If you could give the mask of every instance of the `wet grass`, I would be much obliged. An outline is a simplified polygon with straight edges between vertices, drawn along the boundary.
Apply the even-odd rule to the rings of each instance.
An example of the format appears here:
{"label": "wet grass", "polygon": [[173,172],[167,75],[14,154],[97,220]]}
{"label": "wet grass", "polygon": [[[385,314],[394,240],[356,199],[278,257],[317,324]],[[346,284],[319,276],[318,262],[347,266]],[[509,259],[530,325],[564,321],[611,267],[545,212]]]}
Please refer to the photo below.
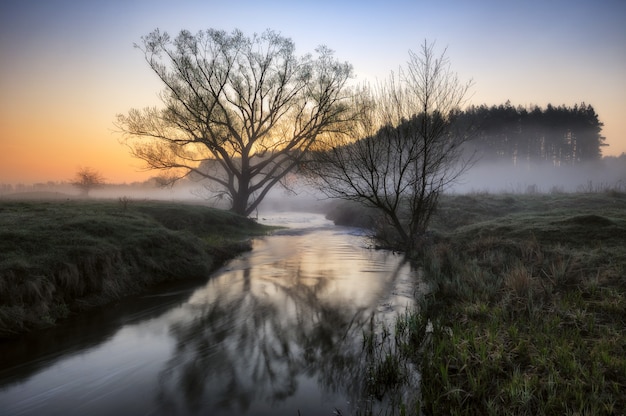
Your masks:
{"label": "wet grass", "polygon": [[363,333],[363,357],[367,366],[364,394],[368,399],[369,406],[356,413],[359,415],[411,415],[420,413],[419,372],[416,366],[423,351],[418,346],[425,345],[425,340],[430,334],[428,327],[428,322],[424,314],[411,311],[407,311],[396,318],[394,328],[378,327],[372,321],[369,328]]}
{"label": "wet grass", "polygon": [[53,324],[72,312],[107,303],[124,296],[142,291],[161,282],[184,279],[205,279],[220,263],[249,248],[248,237],[265,233],[269,229],[252,221],[227,212],[198,205],[157,202],[120,200],[114,201],[0,201],[0,329],[0,337],[10,337],[23,332]]}
{"label": "wet grass", "polygon": [[[509,243],[509,253],[496,239],[482,245],[481,254],[491,261],[497,256],[503,262],[494,270],[494,263],[482,264],[469,254],[443,260],[446,271],[430,265],[424,273],[431,273],[434,289],[428,300],[430,304],[425,309],[433,323],[433,337],[427,353],[421,357],[423,403],[427,414],[621,414],[626,406],[624,395],[626,384],[626,320],[626,289],[623,278],[613,275],[618,272],[623,276],[623,266],[613,269],[609,256],[602,252],[565,253],[561,246],[552,251],[534,242],[529,243],[530,247],[520,247],[517,256]],[[584,260],[596,263],[595,267],[584,266]]]}
{"label": "wet grass", "polygon": [[[602,415],[625,414],[626,408],[626,195],[613,192],[592,194],[526,195],[471,195],[446,197],[433,223],[433,242],[418,260],[431,290],[421,301],[421,311],[398,320],[403,331],[402,346],[393,351],[397,359],[415,363],[421,371],[421,384],[414,387],[422,414],[493,415],[550,415],[555,414]],[[382,356],[373,360],[380,365],[389,358]],[[396,408],[390,413],[401,414],[403,409]],[[425,330],[424,321],[431,325],[430,331]],[[422,324],[405,325],[408,320]],[[397,364],[400,372],[404,364]]]}

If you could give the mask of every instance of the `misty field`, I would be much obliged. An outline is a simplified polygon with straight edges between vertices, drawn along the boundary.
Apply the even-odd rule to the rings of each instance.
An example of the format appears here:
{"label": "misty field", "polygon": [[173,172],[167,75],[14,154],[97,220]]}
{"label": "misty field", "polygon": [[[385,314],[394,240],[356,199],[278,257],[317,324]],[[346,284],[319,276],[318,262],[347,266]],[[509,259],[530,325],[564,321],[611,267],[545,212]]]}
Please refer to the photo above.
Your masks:
{"label": "misty field", "polygon": [[101,305],[124,296],[142,291],[161,282],[186,279],[206,279],[215,268],[238,253],[249,248],[246,237],[266,233],[268,229],[253,221],[224,211],[191,204],[121,200],[115,201],[0,201],[0,325],[0,338],[13,336],[22,332],[50,325],[74,312],[97,305]]}
{"label": "misty field", "polygon": [[[363,353],[371,362],[368,381],[378,394],[410,380],[408,368],[418,368],[421,374],[419,401],[414,407],[403,404],[398,408],[410,414],[576,414],[624,414],[626,405],[626,194],[619,191],[591,193],[444,195],[432,222],[421,256],[414,259],[430,289],[426,296],[419,295],[420,310],[398,317],[394,330],[364,334]],[[212,268],[246,248],[246,237],[267,233],[267,228],[229,212],[191,204],[121,200],[117,201],[0,201],[0,335],[4,337],[53,323],[69,314],[137,292],[164,281],[176,279],[206,279]],[[373,212],[341,203],[329,208],[329,217],[340,223],[372,227],[377,223]]]}
{"label": "misty field", "polygon": [[449,414],[478,415],[624,414],[626,410],[626,194],[613,193],[511,195],[479,194],[444,196],[433,222],[431,241],[417,261],[431,290],[422,300],[421,311],[398,318],[394,346],[376,357],[377,380],[398,382],[402,377],[389,378],[389,374],[402,374],[408,361],[421,368],[421,409],[424,414]]}

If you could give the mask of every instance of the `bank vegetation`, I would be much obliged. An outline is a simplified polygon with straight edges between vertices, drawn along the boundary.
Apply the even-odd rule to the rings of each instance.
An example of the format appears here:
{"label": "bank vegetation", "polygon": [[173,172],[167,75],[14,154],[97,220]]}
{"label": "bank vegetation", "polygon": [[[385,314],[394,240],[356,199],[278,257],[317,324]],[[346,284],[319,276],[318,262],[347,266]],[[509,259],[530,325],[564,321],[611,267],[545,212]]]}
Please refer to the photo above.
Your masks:
{"label": "bank vegetation", "polygon": [[[413,393],[397,405],[396,413],[436,415],[550,415],[554,414],[617,415],[626,412],[626,231],[626,194],[611,191],[599,193],[560,194],[492,194],[446,195],[442,199],[429,231],[430,242],[414,260],[430,289],[426,296],[419,295],[420,309],[399,317],[393,332],[396,336],[372,341],[373,334],[368,335],[368,345],[378,345],[380,353],[368,352],[374,361],[371,379],[376,391],[395,390],[401,386],[411,368],[418,368],[421,373],[420,385],[407,386]],[[360,218],[355,207],[334,210],[334,217]],[[360,217],[371,225],[376,223],[374,212],[360,211]]]}
{"label": "bank vegetation", "polygon": [[12,337],[24,332],[52,325],[73,313],[108,303],[125,296],[138,293],[161,283],[179,280],[207,279],[210,273],[228,259],[251,247],[247,237],[266,233],[268,229],[251,220],[229,212],[198,205],[164,202],[134,201],[123,197],[119,200],[23,201],[0,200],[0,338]]}

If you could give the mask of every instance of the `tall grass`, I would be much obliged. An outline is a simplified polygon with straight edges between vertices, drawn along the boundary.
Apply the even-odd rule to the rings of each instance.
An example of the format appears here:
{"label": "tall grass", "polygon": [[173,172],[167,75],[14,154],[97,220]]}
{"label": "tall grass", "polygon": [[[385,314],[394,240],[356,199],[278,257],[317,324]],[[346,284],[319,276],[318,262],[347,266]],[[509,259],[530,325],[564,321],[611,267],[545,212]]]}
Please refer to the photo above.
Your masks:
{"label": "tall grass", "polygon": [[52,324],[74,311],[100,304],[143,290],[148,287],[167,280],[206,278],[217,265],[248,247],[243,241],[246,236],[267,232],[265,228],[250,220],[221,211],[201,206],[151,202],[111,201],[90,202],[80,201],[54,202],[14,202],[2,201],[0,205],[0,328],[0,337],[7,337],[35,328]]}
{"label": "tall grass", "polygon": [[[598,194],[453,196],[444,201],[433,228],[437,237],[418,260],[431,289],[422,300],[421,310],[407,318],[422,322],[398,349],[386,349],[400,358],[410,357],[420,370],[419,407],[413,414],[500,415],[541,415],[564,414],[614,415],[626,413],[626,250],[626,195],[613,193]],[[398,361],[382,355],[378,359],[379,365]],[[405,328],[406,316],[398,319],[399,328]],[[426,331],[429,322],[433,331]]]}
{"label": "tall grass", "polygon": [[[397,317],[394,327],[390,328],[384,325],[376,325],[372,319],[368,330],[364,331],[363,338],[363,358],[367,368],[364,393],[368,399],[369,407],[358,413],[365,415],[381,414],[390,415],[397,415],[418,414],[420,407],[420,395],[416,387],[419,383],[419,373],[415,363],[419,352],[413,346],[423,344],[423,340],[427,335],[427,321],[424,316],[417,311],[407,311]],[[373,403],[384,404],[383,406],[374,406]]]}

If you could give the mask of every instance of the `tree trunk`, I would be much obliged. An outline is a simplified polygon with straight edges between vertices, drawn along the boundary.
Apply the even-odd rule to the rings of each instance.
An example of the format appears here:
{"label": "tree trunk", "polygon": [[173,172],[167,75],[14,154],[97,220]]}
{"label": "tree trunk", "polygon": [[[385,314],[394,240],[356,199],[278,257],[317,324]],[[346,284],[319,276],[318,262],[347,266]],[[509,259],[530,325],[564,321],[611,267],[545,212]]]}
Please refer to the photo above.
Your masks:
{"label": "tree trunk", "polygon": [[247,174],[246,170],[242,169],[242,173],[239,178],[238,187],[233,195],[233,198],[231,210],[232,211],[239,215],[247,216],[251,213],[248,210],[248,201],[250,196],[250,192],[249,188],[250,180]]}
{"label": "tree trunk", "polygon": [[245,216],[247,215],[246,211],[247,199],[238,194],[237,194],[233,200],[233,205],[232,203],[231,211],[239,215]]}

